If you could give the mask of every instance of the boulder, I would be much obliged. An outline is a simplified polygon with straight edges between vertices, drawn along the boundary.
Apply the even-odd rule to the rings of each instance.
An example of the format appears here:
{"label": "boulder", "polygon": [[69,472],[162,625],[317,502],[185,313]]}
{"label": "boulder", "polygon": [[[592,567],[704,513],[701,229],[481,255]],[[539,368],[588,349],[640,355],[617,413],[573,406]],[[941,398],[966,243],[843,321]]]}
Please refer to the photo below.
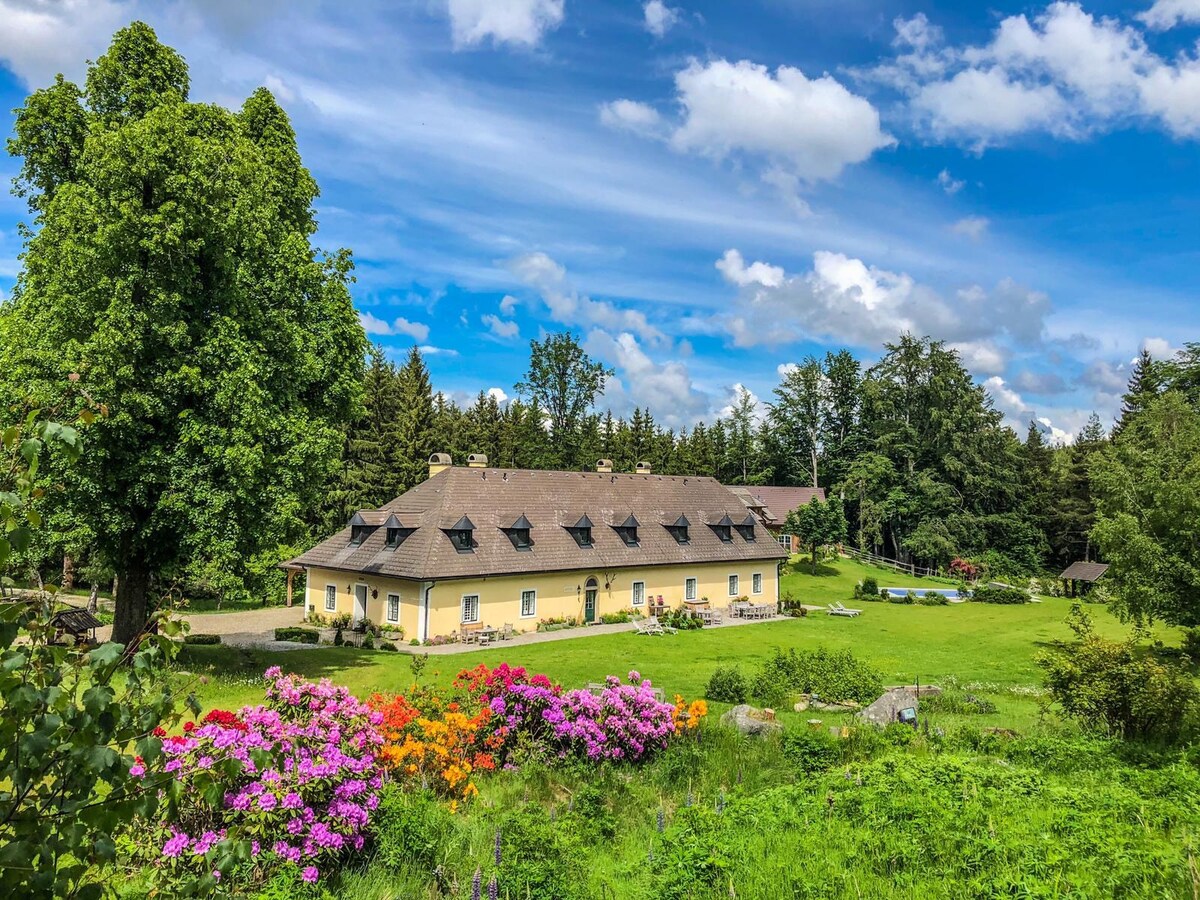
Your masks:
{"label": "boulder", "polygon": [[847,701],[833,702],[821,700],[814,700],[810,699],[808,704],[810,709],[831,712],[851,712],[859,709],[861,705],[854,701]]}
{"label": "boulder", "polygon": [[750,735],[767,735],[782,731],[782,725],[775,720],[773,711],[758,709],[747,704],[742,704],[734,707],[722,715],[720,721],[722,725],[734,728],[743,734]]}
{"label": "boulder", "polygon": [[915,688],[910,686],[887,689],[881,697],[864,709],[856,714],[862,720],[881,727],[897,722],[900,710],[918,706],[918,697]]}

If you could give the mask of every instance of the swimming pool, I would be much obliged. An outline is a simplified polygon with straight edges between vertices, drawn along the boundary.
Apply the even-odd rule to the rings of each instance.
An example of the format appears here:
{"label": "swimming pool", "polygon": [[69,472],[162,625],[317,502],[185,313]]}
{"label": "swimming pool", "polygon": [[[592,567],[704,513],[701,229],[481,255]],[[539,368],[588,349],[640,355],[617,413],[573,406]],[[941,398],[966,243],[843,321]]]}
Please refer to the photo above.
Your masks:
{"label": "swimming pool", "polygon": [[895,587],[885,587],[880,589],[881,593],[896,597],[901,596],[905,596],[910,590],[919,597],[923,597],[929,594],[940,594],[951,600],[960,599],[960,595],[957,589],[904,588]]}

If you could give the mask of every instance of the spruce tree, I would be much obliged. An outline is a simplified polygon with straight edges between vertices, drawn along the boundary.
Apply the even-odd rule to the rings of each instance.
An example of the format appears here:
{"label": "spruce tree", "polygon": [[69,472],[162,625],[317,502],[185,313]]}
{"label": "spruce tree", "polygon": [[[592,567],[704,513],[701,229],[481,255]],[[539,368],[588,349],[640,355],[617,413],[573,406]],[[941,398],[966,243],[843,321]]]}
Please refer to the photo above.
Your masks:
{"label": "spruce tree", "polygon": [[401,493],[427,478],[429,456],[435,452],[449,452],[452,445],[449,435],[440,435],[435,430],[439,423],[439,417],[435,415],[433,391],[428,370],[419,349],[414,345],[396,375],[396,391],[398,398],[398,420],[395,432],[396,438],[395,464],[397,468],[397,485]]}

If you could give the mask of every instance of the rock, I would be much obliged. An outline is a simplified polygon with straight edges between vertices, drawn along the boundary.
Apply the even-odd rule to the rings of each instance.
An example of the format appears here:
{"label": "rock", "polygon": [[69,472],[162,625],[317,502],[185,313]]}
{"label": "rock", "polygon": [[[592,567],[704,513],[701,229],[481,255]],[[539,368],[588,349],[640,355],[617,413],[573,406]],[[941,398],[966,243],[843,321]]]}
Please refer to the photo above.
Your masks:
{"label": "rock", "polygon": [[881,697],[857,714],[859,719],[881,727],[897,722],[900,710],[918,706],[918,697],[915,687],[909,686],[888,689]]}
{"label": "rock", "polygon": [[809,699],[802,699],[795,703],[793,708],[795,712],[805,712],[809,707]]}
{"label": "rock", "polygon": [[743,734],[750,735],[767,735],[782,731],[782,725],[774,719],[774,711],[758,709],[747,704],[742,704],[734,707],[722,715],[720,721],[722,725],[734,728]]}
{"label": "rock", "polygon": [[[943,692],[939,686],[933,685],[919,685],[919,694],[920,697],[936,696],[941,696]],[[918,690],[917,686],[913,685],[900,685],[884,688],[888,691],[903,688],[915,692]]]}
{"label": "rock", "polygon": [[819,700],[809,700],[809,708],[822,711],[835,712],[851,712],[860,708],[860,704],[854,701],[831,702]]}

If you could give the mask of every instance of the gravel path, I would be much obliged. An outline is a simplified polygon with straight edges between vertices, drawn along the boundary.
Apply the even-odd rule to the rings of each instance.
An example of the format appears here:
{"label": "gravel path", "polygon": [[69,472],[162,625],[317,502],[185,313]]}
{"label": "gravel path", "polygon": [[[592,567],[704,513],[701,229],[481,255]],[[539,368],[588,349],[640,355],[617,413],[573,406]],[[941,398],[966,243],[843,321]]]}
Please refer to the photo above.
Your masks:
{"label": "gravel path", "polygon": [[[259,610],[219,613],[196,613],[183,616],[189,623],[193,634],[216,634],[221,636],[223,644],[232,646],[261,647],[269,649],[301,649],[304,645],[294,643],[273,641],[274,628],[303,624],[303,606],[297,605],[292,607],[267,607]],[[111,625],[96,630],[99,641],[110,639]]]}

